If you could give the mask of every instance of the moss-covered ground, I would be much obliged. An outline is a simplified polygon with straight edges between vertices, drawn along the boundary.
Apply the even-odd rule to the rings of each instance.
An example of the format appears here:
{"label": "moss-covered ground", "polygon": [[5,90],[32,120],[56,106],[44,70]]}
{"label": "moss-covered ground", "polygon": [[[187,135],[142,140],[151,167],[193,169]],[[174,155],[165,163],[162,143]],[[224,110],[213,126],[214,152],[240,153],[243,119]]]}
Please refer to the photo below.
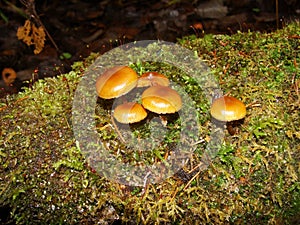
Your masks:
{"label": "moss-covered ground", "polygon": [[[175,82],[184,82],[187,91],[199,109],[200,118],[199,127],[204,138],[198,144],[194,154],[184,168],[175,175],[158,184],[150,184],[144,187],[130,187],[110,181],[100,176],[86,162],[74,138],[72,127],[72,104],[75,90],[87,67],[99,55],[93,54],[83,62],[75,63],[71,72],[57,77],[38,81],[21,93],[3,98],[0,103],[1,124],[0,129],[0,224],[112,224],[118,222],[124,224],[297,224],[300,220],[300,108],[300,23],[295,22],[278,31],[271,33],[248,32],[231,35],[205,35],[201,38],[191,36],[178,40],[179,44],[197,53],[211,68],[224,93],[242,100],[247,106],[247,115],[237,134],[231,136],[227,132],[217,156],[207,169],[198,173],[193,173],[200,161],[202,151],[209,141],[211,122],[208,102],[200,100],[201,90],[193,85],[193,81],[183,77],[176,69],[172,70],[168,65],[130,65],[137,70],[146,70],[157,68]],[[103,140],[120,150],[122,156],[126,155],[126,146],[120,142],[113,128],[108,110],[98,106],[97,129]],[[144,159],[150,163],[162,159],[166,153],[162,147],[152,154],[143,155]],[[137,161],[134,153],[128,153],[127,161]]]}

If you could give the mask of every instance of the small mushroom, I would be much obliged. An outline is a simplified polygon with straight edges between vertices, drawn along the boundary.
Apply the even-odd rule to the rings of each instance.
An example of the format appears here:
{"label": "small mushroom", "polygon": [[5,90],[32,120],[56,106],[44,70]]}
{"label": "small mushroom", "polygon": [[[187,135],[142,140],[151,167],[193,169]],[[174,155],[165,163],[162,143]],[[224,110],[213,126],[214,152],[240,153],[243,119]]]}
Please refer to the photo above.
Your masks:
{"label": "small mushroom", "polygon": [[227,128],[230,134],[232,135],[236,133],[236,127],[246,115],[246,107],[243,102],[233,97],[228,96],[224,96],[214,100],[211,106],[210,112],[212,117],[217,120],[219,121],[226,122]]}
{"label": "small mushroom", "polygon": [[147,72],[143,74],[138,78],[138,82],[137,87],[143,87],[159,85],[164,86],[169,86],[170,83],[168,78],[162,74],[161,74],[157,72]]}
{"label": "small mushroom", "polygon": [[114,67],[109,69],[97,78],[96,85],[96,90],[98,94],[98,96],[104,99],[111,99],[119,97],[126,94],[136,87],[137,83],[138,77],[137,73],[134,70],[127,66],[116,66]]}
{"label": "small mushroom", "polygon": [[171,87],[156,85],[158,86],[152,86],[146,89],[143,93],[141,99],[142,97],[142,105],[148,110],[158,114],[163,114],[174,113],[180,110],[182,106],[182,101],[180,95],[174,90],[170,88]]}
{"label": "small mushroom", "polygon": [[116,120],[121,123],[128,124],[139,122],[147,117],[147,113],[145,109],[144,109],[142,105],[134,102],[127,102],[117,106],[114,110],[113,115]]}

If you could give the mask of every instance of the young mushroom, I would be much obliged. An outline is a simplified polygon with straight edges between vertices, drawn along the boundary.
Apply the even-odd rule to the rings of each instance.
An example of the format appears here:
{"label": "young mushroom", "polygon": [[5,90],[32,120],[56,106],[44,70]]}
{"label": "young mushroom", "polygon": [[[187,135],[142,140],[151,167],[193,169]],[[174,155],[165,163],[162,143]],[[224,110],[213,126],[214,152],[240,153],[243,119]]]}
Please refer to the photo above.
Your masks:
{"label": "young mushroom", "polygon": [[138,82],[137,87],[145,87],[158,85],[165,86],[169,86],[170,83],[168,78],[162,74],[161,74],[157,72],[147,72],[143,74],[138,78]]}
{"label": "young mushroom", "polygon": [[116,66],[109,69],[99,76],[96,81],[96,89],[98,96],[104,99],[111,99],[119,97],[126,94],[136,87],[137,83],[138,77],[137,73],[134,70],[127,66]]}
{"label": "young mushroom", "polygon": [[219,121],[226,122],[228,132],[233,136],[236,132],[236,127],[242,120],[246,115],[246,107],[243,102],[233,97],[228,96],[224,96],[214,100],[211,106],[210,112],[212,117],[217,120]]}
{"label": "young mushroom", "polygon": [[174,113],[180,110],[182,106],[182,101],[180,95],[174,90],[169,87],[157,85],[158,86],[152,86],[145,90],[142,94],[142,105],[148,110],[158,114],[165,114]]}
{"label": "young mushroom", "polygon": [[117,106],[114,110],[113,116],[119,123],[128,124],[139,122],[146,118],[147,117],[147,113],[143,106],[137,103],[133,102],[127,102]]}

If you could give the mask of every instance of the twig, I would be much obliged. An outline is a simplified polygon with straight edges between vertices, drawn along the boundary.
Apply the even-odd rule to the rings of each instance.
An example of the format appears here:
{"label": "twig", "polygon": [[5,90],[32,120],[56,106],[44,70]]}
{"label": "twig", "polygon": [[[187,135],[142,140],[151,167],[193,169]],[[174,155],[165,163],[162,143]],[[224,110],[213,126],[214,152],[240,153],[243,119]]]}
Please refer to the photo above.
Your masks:
{"label": "twig", "polygon": [[59,49],[54,40],[51,36],[42,22],[36,11],[35,6],[35,0],[20,0],[20,1],[27,9],[29,13],[28,13],[30,17],[34,19],[37,24],[37,25],[41,26],[44,30],[49,39],[57,51],[59,51]]}
{"label": "twig", "polygon": [[183,190],[187,189],[187,188],[191,183],[201,172],[201,170],[199,170],[189,181],[185,186],[183,189]]}
{"label": "twig", "polygon": [[[12,103],[12,105],[27,99],[29,98],[29,96],[25,96],[25,97],[20,98],[16,100],[16,101]],[[6,105],[0,108],[0,112],[4,110],[9,107],[9,103],[7,101]]]}
{"label": "twig", "polygon": [[112,115],[111,116],[111,120],[114,127],[119,137],[123,143],[127,143],[126,142],[118,128],[116,124]]}
{"label": "twig", "polygon": [[279,11],[278,7],[279,9],[278,0],[274,0],[276,1],[276,25],[278,30],[279,28],[279,12],[278,9]]}

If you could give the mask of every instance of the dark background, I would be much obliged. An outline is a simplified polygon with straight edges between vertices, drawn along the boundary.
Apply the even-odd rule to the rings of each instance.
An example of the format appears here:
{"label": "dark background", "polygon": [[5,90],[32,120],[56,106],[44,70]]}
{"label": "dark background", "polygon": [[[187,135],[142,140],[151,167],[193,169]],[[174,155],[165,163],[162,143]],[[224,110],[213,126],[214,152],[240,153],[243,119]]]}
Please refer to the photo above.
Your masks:
{"label": "dark background", "polygon": [[[38,79],[64,73],[70,70],[72,63],[86,57],[92,52],[104,52],[122,44],[136,40],[146,40],[150,39],[176,42],[177,38],[193,34],[199,37],[209,33],[220,34],[232,34],[239,30],[243,32],[256,31],[269,32],[283,26],[291,21],[299,19],[300,15],[300,0],[278,0],[278,14],[276,14],[276,0],[188,0],[166,0],[162,1],[146,0],[139,1],[135,0],[124,1],[120,0],[88,1],[75,0],[63,1],[56,0],[42,1],[31,1],[35,7],[37,15],[53,39],[58,48],[47,37],[44,49],[40,54],[34,55],[32,46],[28,46],[16,38],[17,27],[23,26],[26,19],[30,18],[33,23],[37,22],[36,17],[32,14],[32,10],[23,4],[31,0],[22,2],[18,1],[0,1],[1,12],[0,25],[0,71],[8,67],[13,68],[17,73],[17,81],[8,88],[0,81],[1,94],[14,93],[21,88],[23,80]],[[62,53],[69,53],[70,59],[62,58]]]}

